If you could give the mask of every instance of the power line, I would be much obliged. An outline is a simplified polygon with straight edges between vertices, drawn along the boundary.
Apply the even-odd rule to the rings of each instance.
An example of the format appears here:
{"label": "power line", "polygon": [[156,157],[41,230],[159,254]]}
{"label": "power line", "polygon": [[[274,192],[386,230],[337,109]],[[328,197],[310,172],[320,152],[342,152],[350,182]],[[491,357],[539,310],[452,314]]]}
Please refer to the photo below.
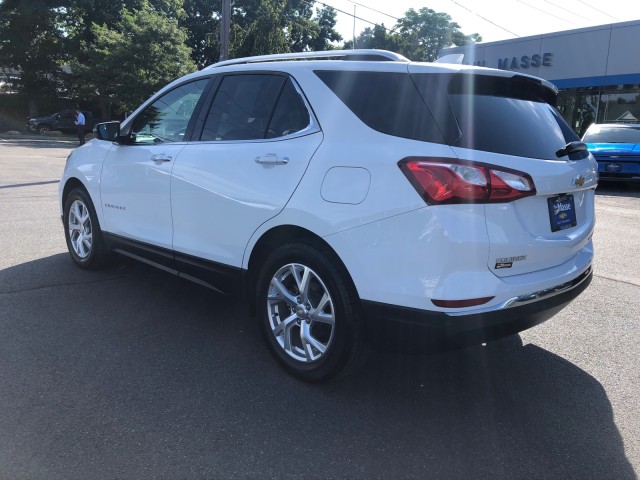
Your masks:
{"label": "power line", "polygon": [[617,21],[621,21],[618,18],[614,17],[607,13],[602,11],[587,3],[581,0],[577,0],[581,3],[591,8],[596,11],[609,17]]}
{"label": "power line", "polygon": [[576,23],[566,19],[562,17],[559,17],[553,14],[534,6],[527,3],[522,0],[516,0],[517,2],[522,4],[530,8],[557,19],[559,19],[565,22],[573,25],[577,25]]}
{"label": "power line", "polygon": [[576,16],[588,21],[592,21],[592,20],[572,11],[569,10],[560,5],[559,5],[548,0],[543,0],[544,2],[549,4],[574,16]]}
{"label": "power line", "polygon": [[318,3],[326,7],[329,7],[339,12],[366,23],[383,28],[389,32],[393,34],[393,30],[390,29],[381,24],[376,23],[365,19],[348,12],[342,10],[318,0],[302,0],[310,4]]}
{"label": "power line", "polygon": [[367,6],[359,3],[352,0],[345,0],[356,5],[370,10],[382,15],[384,15],[393,19],[397,21],[398,21],[402,20],[399,18],[386,13]]}
{"label": "power line", "polygon": [[515,36],[515,37],[519,37],[521,36],[507,29],[488,19],[479,14],[454,0],[448,0],[450,1],[458,6],[489,23]]}

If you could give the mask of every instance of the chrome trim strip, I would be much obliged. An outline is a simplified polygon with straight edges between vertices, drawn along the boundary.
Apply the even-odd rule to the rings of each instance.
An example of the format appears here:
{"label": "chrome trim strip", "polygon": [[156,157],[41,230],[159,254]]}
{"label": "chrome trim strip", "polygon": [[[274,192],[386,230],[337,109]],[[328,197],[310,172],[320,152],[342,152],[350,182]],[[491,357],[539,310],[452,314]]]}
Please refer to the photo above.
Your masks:
{"label": "chrome trim strip", "polygon": [[592,266],[589,266],[584,272],[574,279],[559,285],[528,294],[518,296],[510,299],[497,305],[483,309],[469,311],[455,312],[443,312],[450,316],[460,316],[477,314],[517,307],[532,303],[555,296],[575,288],[584,282],[589,276],[592,270]]}

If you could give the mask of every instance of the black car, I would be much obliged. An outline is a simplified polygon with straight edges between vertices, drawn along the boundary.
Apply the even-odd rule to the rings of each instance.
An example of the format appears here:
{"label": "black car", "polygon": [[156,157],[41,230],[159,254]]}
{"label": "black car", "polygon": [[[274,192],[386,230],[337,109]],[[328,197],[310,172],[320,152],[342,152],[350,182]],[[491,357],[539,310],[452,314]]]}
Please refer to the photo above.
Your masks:
{"label": "black car", "polygon": [[[76,119],[75,111],[71,110],[63,110],[48,116],[42,116],[29,118],[26,127],[27,131],[35,132],[41,134],[45,134],[50,131],[60,131],[64,133],[73,133],[78,129],[75,123]],[[93,128],[94,122],[92,113],[88,111],[82,111],[85,117],[85,131],[90,132]]]}

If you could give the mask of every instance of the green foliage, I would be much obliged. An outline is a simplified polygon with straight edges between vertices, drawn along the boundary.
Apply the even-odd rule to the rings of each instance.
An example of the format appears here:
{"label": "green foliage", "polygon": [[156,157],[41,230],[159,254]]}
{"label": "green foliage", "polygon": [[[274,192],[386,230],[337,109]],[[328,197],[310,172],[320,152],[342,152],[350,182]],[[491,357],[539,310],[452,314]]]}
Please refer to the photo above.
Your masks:
{"label": "green foliage", "polygon": [[[388,32],[384,25],[377,25],[372,28],[368,27],[356,37],[356,43],[355,48],[362,49],[381,49],[395,52],[402,53],[404,46],[403,38],[398,34]],[[353,41],[349,41],[345,43],[345,49],[351,49],[353,46]]]}
{"label": "green foliage", "polygon": [[4,0],[0,5],[0,52],[1,66],[13,68],[22,72],[20,84],[16,87],[21,91],[28,94],[54,93],[59,86],[58,81],[61,62],[64,56],[64,47],[65,41],[60,25],[61,12],[60,7],[61,2],[48,0]]}
{"label": "green foliage", "polygon": [[458,46],[480,41],[482,40],[479,34],[465,35],[460,31],[460,27],[448,14],[432,10],[425,7],[418,10],[409,9],[403,18],[398,21],[396,28],[403,39],[400,53],[415,61],[432,61],[437,59],[439,50],[454,45]]}
{"label": "green foliage", "polygon": [[120,14],[120,19],[113,26],[92,24],[91,31],[93,42],[81,42],[81,53],[86,62],[71,59],[70,89],[79,97],[88,98],[98,98],[104,102],[114,103],[121,109],[132,110],[155,91],[176,78],[195,70],[195,66],[190,57],[190,50],[185,44],[187,37],[184,31],[178,27],[178,19],[170,18],[165,12],[147,7],[132,11],[123,8]]}
{"label": "green foliage", "polygon": [[338,42],[342,40],[342,37],[334,28],[336,24],[336,10],[331,7],[324,7],[324,8],[317,10],[314,21],[319,27],[318,33],[309,43],[310,51],[322,51],[334,49],[332,42]]}
{"label": "green foliage", "polygon": [[187,44],[192,50],[192,58],[199,69],[216,62],[219,58],[220,48],[220,1],[202,0],[184,0],[185,17],[180,23],[186,32],[187,36]]}
{"label": "green foliage", "polygon": [[281,0],[264,0],[259,2],[252,2],[251,9],[244,9],[234,12],[234,17],[230,48],[231,58],[265,54],[270,53],[285,53],[291,51],[284,32],[285,23],[285,12],[286,2]]}
{"label": "green foliage", "polygon": [[336,23],[336,11],[330,7],[318,10],[315,17],[311,2],[304,0],[247,0],[237,3],[232,16],[232,24],[230,58],[256,55],[333,49],[331,42],[339,41],[341,37],[334,28]]}
{"label": "green foliage", "polygon": [[[186,73],[219,61],[221,0],[0,0],[0,66],[21,70],[22,78],[17,90],[34,98],[49,95],[93,103],[99,101],[105,107],[101,115],[108,116],[110,105],[119,110],[130,110],[166,83]],[[314,2],[307,0],[232,0],[230,58],[255,55],[332,49],[342,39],[336,30],[336,11],[330,7],[314,9]],[[410,9],[390,32],[382,26],[365,29],[356,40],[356,48],[375,48],[396,51],[416,61],[434,60],[442,47],[480,41],[479,34],[465,35],[449,15],[421,7],[418,11]],[[347,41],[343,47],[351,48],[352,41]]]}

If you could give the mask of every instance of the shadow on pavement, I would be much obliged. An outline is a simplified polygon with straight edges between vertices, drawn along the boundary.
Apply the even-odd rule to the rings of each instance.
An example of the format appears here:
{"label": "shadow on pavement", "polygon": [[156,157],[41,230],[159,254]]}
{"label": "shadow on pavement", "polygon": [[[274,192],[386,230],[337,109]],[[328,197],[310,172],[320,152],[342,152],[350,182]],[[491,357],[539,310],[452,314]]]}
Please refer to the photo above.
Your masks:
{"label": "shadow on pavement", "polygon": [[482,347],[430,355],[379,353],[357,374],[325,385],[307,385],[288,376],[270,359],[254,322],[237,301],[216,296],[203,288],[142,265],[125,262],[101,273],[77,270],[65,253],[0,270],[0,478],[327,478],[553,478],[636,478],[624,451],[605,390],[592,376],[564,359],[534,345],[523,345],[518,336]]}
{"label": "shadow on pavement", "polygon": [[596,190],[596,195],[616,196],[625,197],[640,198],[640,182],[610,182],[601,180]]}

